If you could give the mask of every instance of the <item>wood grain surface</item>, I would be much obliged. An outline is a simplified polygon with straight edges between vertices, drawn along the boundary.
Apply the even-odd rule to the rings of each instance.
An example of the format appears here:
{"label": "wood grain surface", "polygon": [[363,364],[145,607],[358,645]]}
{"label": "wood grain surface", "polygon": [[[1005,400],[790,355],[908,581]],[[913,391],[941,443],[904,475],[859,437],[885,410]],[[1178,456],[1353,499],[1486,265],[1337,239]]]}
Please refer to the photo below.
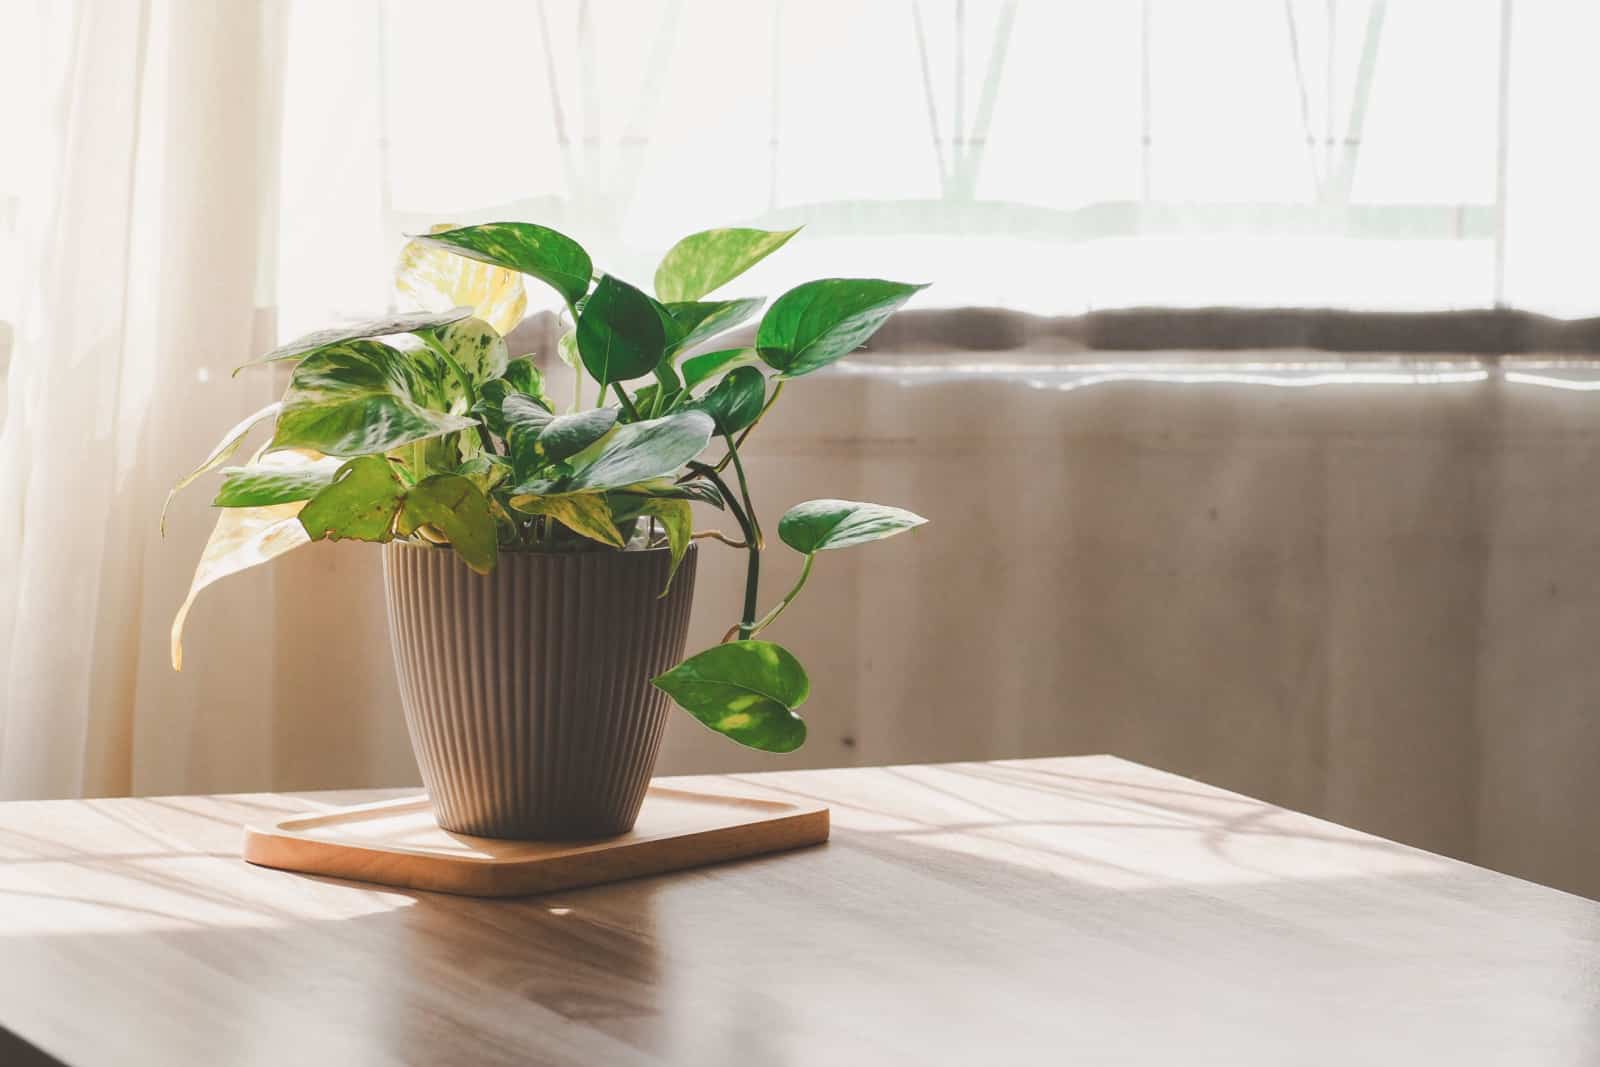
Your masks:
{"label": "wood grain surface", "polygon": [[1295,1065],[1316,1064],[1587,1065],[1600,1063],[1600,905],[1106,756],[682,779],[674,785],[829,804],[834,836],[821,847],[530,899],[482,900],[366,886],[254,867],[238,859],[242,826],[395,794],[263,795],[11,803],[0,808],[0,1058],[84,1065],[381,1064],[961,1064]]}
{"label": "wood grain surface", "polygon": [[483,897],[526,896],[635,878],[820,844],[828,839],[828,809],[822,805],[651,786],[635,826],[628,833],[595,841],[526,841],[467,836],[440,829],[427,795],[363,804],[246,827],[242,856],[253,863],[289,871],[346,878],[389,886]]}

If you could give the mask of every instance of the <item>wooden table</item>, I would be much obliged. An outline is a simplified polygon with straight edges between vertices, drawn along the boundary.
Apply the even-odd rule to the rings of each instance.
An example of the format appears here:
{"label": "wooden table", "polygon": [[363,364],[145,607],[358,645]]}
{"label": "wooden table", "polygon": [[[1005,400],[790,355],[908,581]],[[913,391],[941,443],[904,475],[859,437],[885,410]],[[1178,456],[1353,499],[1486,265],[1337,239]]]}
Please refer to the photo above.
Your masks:
{"label": "wooden table", "polygon": [[251,867],[237,859],[241,824],[390,794],[259,795],[0,804],[0,1047],[0,1064],[32,1062],[23,1041],[66,1064],[786,1064],[1270,1064],[1600,1064],[1600,904],[1461,864],[1109,756],[685,779],[680,784],[824,799],[834,807],[834,840],[803,852],[533,899],[484,901],[366,887]]}

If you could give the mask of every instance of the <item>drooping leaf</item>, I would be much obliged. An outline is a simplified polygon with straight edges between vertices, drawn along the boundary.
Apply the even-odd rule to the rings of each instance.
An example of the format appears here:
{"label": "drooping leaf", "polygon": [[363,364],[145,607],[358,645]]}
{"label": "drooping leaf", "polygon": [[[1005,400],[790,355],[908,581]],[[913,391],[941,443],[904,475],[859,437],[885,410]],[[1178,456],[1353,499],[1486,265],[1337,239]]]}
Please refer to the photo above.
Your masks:
{"label": "drooping leaf", "polygon": [[519,222],[500,222],[458,228],[414,237],[414,242],[427,247],[438,247],[475,260],[517,271],[542,280],[556,289],[569,304],[581,298],[587,290],[593,270],[589,255],[579,244],[561,233],[535,224]]}
{"label": "drooping leaf", "polygon": [[303,448],[334,456],[350,457],[387,451],[411,442],[472,428],[475,424],[471,419],[425,408],[418,400],[418,392],[428,392],[419,379],[417,369],[405,354],[377,341],[357,340],[322,348],[305,358],[294,370],[283,403],[271,449]]}
{"label": "drooping leaf", "polygon": [[235,369],[234,374],[248,367],[305,355],[327,346],[348,342],[441,327],[470,316],[474,313],[470,307],[462,306],[437,311],[408,312],[312,332],[245,363]]}
{"label": "drooping leaf", "polygon": [[223,510],[203,552],[187,595],[175,617],[171,631],[171,658],[175,670],[182,670],[182,634],[187,617],[199,593],[216,581],[272,559],[310,542],[297,516],[305,505],[297,502],[261,508],[231,508]]}
{"label": "drooping leaf", "polygon": [[763,297],[723,301],[670,303],[665,306],[680,329],[672,345],[674,351],[686,349],[744,321],[760,309],[764,302]]}
{"label": "drooping leaf", "polygon": [[470,478],[454,474],[441,474],[428,477],[406,492],[397,529],[408,536],[424,525],[442,535],[471,569],[485,575],[494,569],[497,559],[497,539],[496,527],[485,496]]}
{"label": "drooping leaf", "polygon": [[393,539],[396,517],[406,493],[385,456],[369,455],[350,460],[340,467],[332,482],[311,499],[300,514],[300,520],[311,540],[333,540],[350,539],[382,543]]}
{"label": "drooping leaf", "polygon": [[657,419],[622,425],[571,459],[571,473],[555,479],[536,478],[515,488],[517,494],[550,495],[615,489],[673,474],[704,450],[714,429],[712,417],[700,411],[683,411]]}
{"label": "drooping leaf", "polygon": [[757,332],[757,348],[761,359],[790,378],[811,373],[850,353],[867,341],[896,309],[924,286],[873,279],[825,279],[806,283],[788,291],[767,310]]}
{"label": "drooping leaf", "polygon": [[269,454],[246,467],[224,468],[222,485],[212,503],[215,507],[258,507],[308,500],[331,482],[344,461],[336,457],[329,457],[293,451]]}
{"label": "drooping leaf", "polygon": [[765,378],[759,369],[747,366],[736,368],[730,372],[707,394],[694,402],[693,408],[707,412],[713,417],[718,433],[725,435],[737,433],[752,424],[760,414],[765,401]]}
{"label": "drooping leaf", "polygon": [[164,536],[166,515],[172,500],[177,493],[204,474],[222,465],[234,454],[254,427],[269,418],[277,416],[282,407],[281,402],[274,402],[241,420],[225,434],[223,438],[200,465],[180,480],[169,492],[161,512],[160,529]]}
{"label": "drooping leaf", "polygon": [[790,752],[800,747],[806,738],[806,723],[793,711],[809,696],[809,682],[801,665],[790,652],[774,643],[748,639],[719,645],[691,657],[652,682],[703,724],[743,745],[771,752]]}
{"label": "drooping leaf", "polygon": [[926,519],[907,510],[878,504],[828,499],[806,501],[789,509],[779,521],[779,537],[792,548],[806,554],[824,550],[841,548],[886,538],[923,524]]}
{"label": "drooping leaf", "polygon": [[610,275],[604,275],[588,299],[577,322],[577,345],[585,369],[602,386],[647,375],[663,358],[667,340],[665,329],[652,301],[646,294]]}
{"label": "drooping leaf", "polygon": [[618,414],[615,408],[600,408],[559,416],[551,414],[530,397],[515,393],[506,398],[501,408],[509,451],[518,477],[526,477],[548,462],[564,460],[582,451],[609,432],[617,420]]}
{"label": "drooping leaf", "polygon": [[754,348],[737,348],[706,353],[688,358],[680,365],[685,388],[692,389],[725,370],[739,366],[756,365],[762,362]]}
{"label": "drooping leaf", "polygon": [[625,548],[626,540],[617,528],[616,521],[603,493],[582,493],[559,496],[513,498],[513,506],[527,514],[544,515],[554,519],[577,534],[618,549]]}
{"label": "drooping leaf", "polygon": [[665,302],[696,301],[735,278],[782,246],[800,230],[772,231],[744,228],[726,228],[698,232],[682,239],[666,253],[655,274],[654,285],[657,298]]}
{"label": "drooping leaf", "polygon": [[490,324],[474,316],[431,331],[433,337],[457,365],[469,375],[474,386],[502,376],[508,368],[508,351],[504,339]]}
{"label": "drooping leaf", "polygon": [[[487,322],[503,337],[521,322],[526,311],[527,297],[521,273],[470,259],[443,248],[411,240],[403,247],[396,269],[395,283],[397,291],[408,300],[420,307],[437,311],[460,306],[470,306],[473,315]],[[430,227],[430,235],[457,228],[449,225]]]}
{"label": "drooping leaf", "polygon": [[691,541],[693,519],[692,508],[688,501],[663,497],[644,497],[638,507],[640,515],[652,517],[660,522],[666,534],[671,555],[671,564],[667,581],[659,596],[666,596]]}

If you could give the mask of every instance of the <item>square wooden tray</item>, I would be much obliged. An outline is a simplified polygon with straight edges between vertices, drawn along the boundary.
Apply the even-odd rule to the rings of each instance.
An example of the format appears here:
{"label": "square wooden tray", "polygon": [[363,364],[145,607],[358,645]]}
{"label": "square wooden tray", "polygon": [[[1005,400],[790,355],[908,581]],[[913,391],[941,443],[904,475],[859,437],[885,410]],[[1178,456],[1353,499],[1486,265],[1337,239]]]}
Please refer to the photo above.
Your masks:
{"label": "square wooden tray", "polygon": [[661,873],[823,843],[829,836],[829,812],[825,806],[705,793],[651,785],[634,830],[618,837],[578,842],[511,841],[454,834],[437,826],[426,795],[289,818],[267,828],[247,827],[242,856],[251,863],[280,869],[407,888],[488,897],[537,894]]}

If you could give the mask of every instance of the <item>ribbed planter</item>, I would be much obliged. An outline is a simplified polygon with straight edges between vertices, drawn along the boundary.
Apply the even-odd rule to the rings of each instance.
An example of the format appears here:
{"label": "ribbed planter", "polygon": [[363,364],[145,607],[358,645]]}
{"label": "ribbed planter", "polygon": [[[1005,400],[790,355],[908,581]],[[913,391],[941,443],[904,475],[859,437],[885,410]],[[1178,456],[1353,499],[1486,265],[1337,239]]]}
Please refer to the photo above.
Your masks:
{"label": "ribbed planter", "polygon": [[668,550],[558,554],[502,551],[497,568],[487,577],[475,574],[449,549],[392,542],[383,551],[391,636],[408,733],[439,823],[447,830],[474,835],[518,839],[568,839],[617,835],[633,827],[651,777],[670,703],[649,680],[682,660],[697,565],[692,544],[667,597],[657,599],[671,568]]}

